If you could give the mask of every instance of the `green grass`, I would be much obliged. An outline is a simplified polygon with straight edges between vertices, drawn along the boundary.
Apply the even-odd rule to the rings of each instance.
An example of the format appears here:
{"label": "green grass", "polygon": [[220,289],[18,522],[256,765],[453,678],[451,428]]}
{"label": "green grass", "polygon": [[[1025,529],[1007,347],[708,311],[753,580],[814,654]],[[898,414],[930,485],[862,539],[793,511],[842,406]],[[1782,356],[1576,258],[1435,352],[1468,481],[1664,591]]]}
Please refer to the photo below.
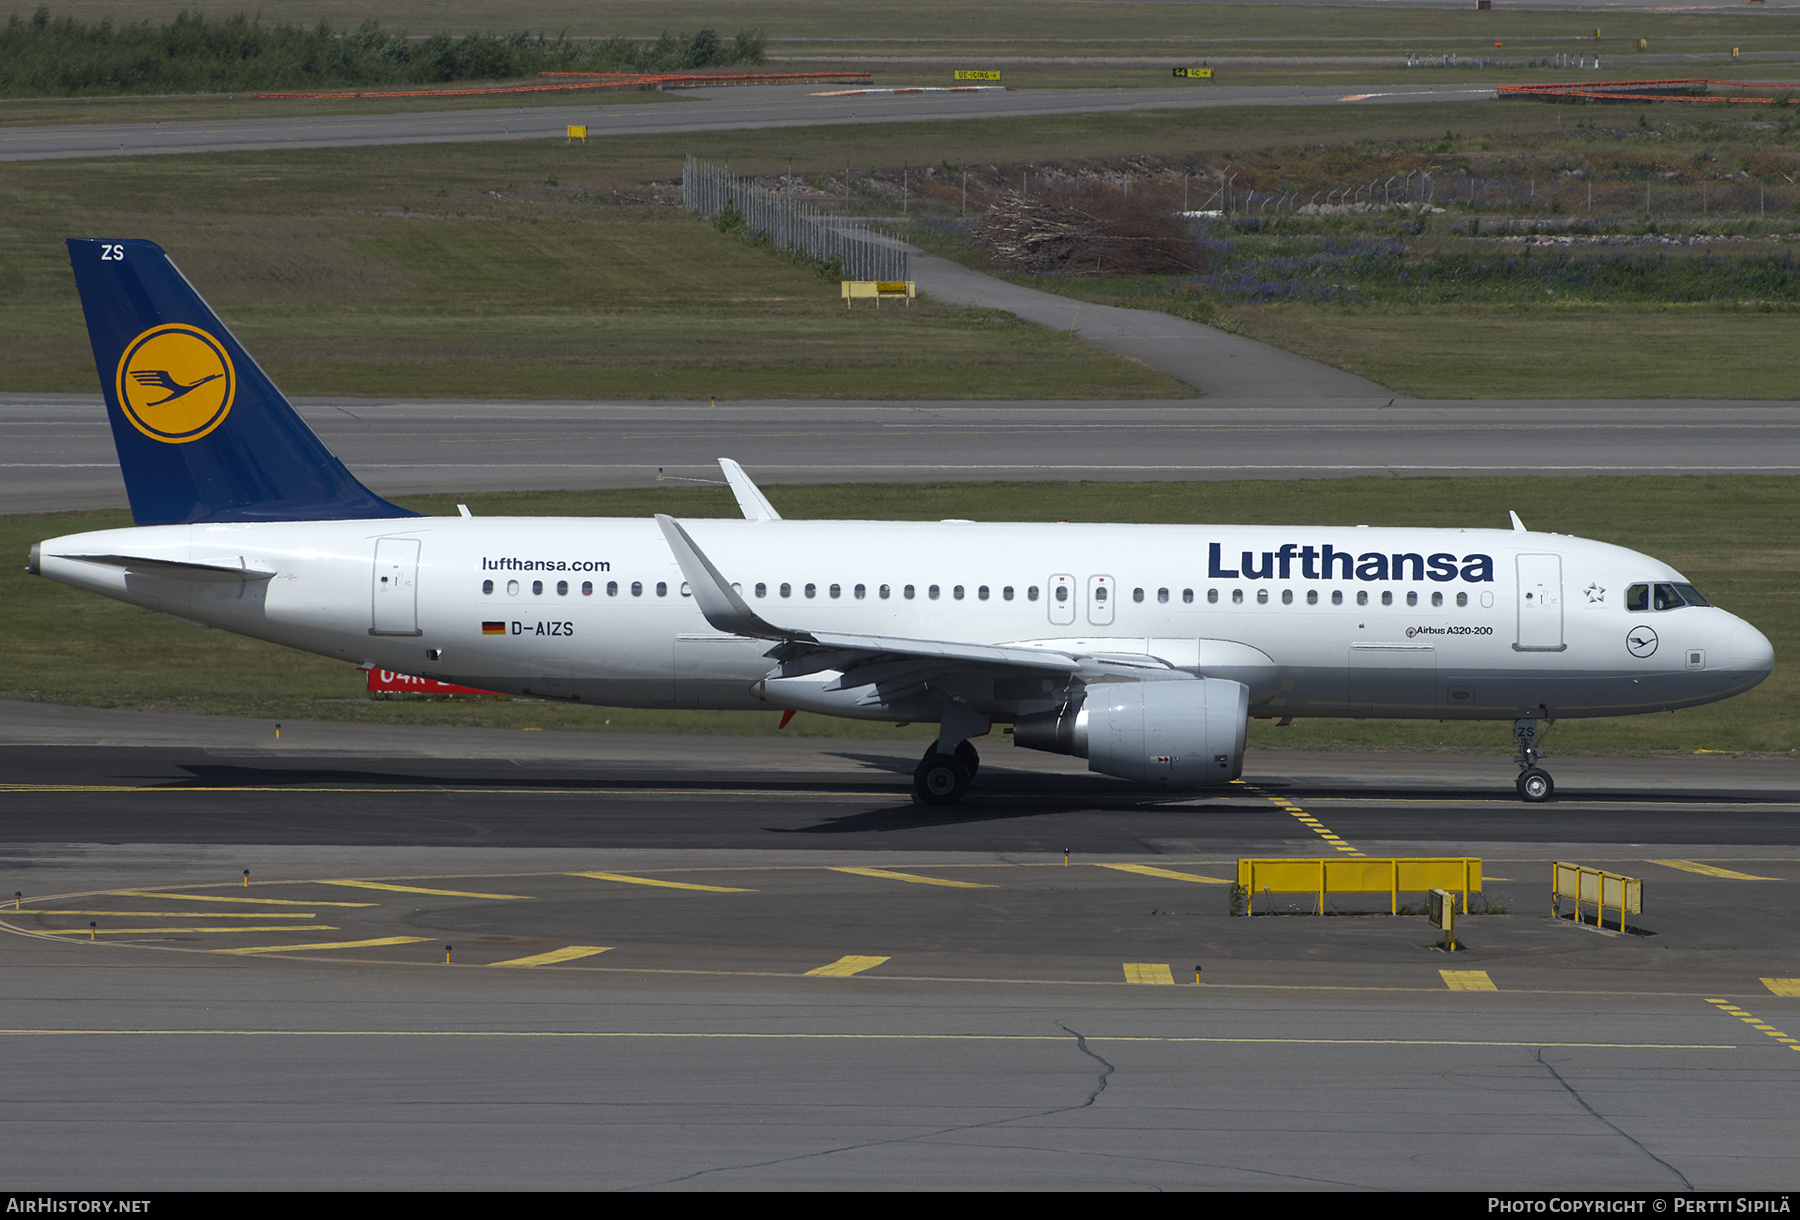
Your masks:
{"label": "green grass", "polygon": [[1667,398],[1792,400],[1797,394],[1792,347],[1797,317],[1792,313],[1760,313],[1752,309],[1703,305],[1401,308],[1364,309],[1309,306],[1244,306],[1229,311],[1244,334],[1362,375],[1400,392],[1426,398]]}
{"label": "green grass", "polygon": [[1190,397],[1194,391],[1171,378],[1007,314],[919,302],[908,308],[845,309],[835,282],[809,263],[746,244],[677,208],[679,159],[630,154],[659,168],[658,181],[618,173],[618,158],[607,147],[545,142],[524,145],[431,146],[44,163],[11,167],[0,187],[0,389],[91,392],[96,376],[61,238],[73,235],[143,236],[159,241],[288,393],[314,394],[568,398],[925,398]]}
{"label": "green grass", "polygon": [[[1615,542],[1671,562],[1721,606],[1745,617],[1772,639],[1779,663],[1768,682],[1738,699],[1668,715],[1563,722],[1551,739],[1555,750],[1626,752],[1713,750],[1788,753],[1800,744],[1800,544],[1772,524],[1794,520],[1797,494],[1790,478],[1647,478],[1573,479],[1357,479],[1285,482],[1014,484],[803,485],[765,488],[784,515],[794,518],[1052,520],[1498,526],[1515,507],[1532,527]],[[766,733],[774,730],[775,714],[626,711],[502,701],[371,701],[362,695],[362,675],[349,666],[181,623],[24,574],[21,563],[0,563],[0,600],[9,607],[9,639],[0,697],[92,706],[148,707],[263,718],[701,733]],[[405,504],[429,512],[452,512],[457,499],[480,515],[736,515],[724,488],[655,488],[638,490],[412,497]],[[1504,725],[1318,720],[1279,730],[1259,721],[1251,734],[1258,748],[1456,750],[1499,753],[1509,749]],[[33,540],[129,523],[121,513],[74,513],[0,517],[0,555],[23,556]],[[919,738],[930,731],[802,715],[785,731],[804,735]]]}

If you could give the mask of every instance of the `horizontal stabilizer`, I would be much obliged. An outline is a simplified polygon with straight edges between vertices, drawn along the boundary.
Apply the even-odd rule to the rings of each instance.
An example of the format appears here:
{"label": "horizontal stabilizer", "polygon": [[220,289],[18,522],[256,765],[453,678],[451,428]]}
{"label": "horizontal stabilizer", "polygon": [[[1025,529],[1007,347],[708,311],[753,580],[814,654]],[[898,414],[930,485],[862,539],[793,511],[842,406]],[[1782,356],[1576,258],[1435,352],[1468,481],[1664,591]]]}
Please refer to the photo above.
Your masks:
{"label": "horizontal stabilizer", "polygon": [[120,568],[128,571],[168,578],[210,583],[219,582],[259,581],[272,579],[277,573],[240,566],[201,563],[111,554],[94,555],[66,554],[60,558]]}

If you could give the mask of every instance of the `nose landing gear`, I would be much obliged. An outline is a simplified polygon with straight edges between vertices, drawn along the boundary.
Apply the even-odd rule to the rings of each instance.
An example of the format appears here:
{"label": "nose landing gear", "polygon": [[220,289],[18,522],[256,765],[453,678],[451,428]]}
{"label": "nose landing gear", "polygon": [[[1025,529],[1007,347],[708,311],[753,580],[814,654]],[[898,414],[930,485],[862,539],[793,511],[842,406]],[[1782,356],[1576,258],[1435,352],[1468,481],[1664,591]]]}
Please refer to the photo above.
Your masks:
{"label": "nose landing gear", "polygon": [[[1528,803],[1545,803],[1554,794],[1554,784],[1550,774],[1537,765],[1543,754],[1537,718],[1517,719],[1514,725],[1514,735],[1519,751],[1514,760],[1522,769],[1516,780],[1516,789],[1521,799]],[[1552,722],[1545,708],[1545,733]]]}

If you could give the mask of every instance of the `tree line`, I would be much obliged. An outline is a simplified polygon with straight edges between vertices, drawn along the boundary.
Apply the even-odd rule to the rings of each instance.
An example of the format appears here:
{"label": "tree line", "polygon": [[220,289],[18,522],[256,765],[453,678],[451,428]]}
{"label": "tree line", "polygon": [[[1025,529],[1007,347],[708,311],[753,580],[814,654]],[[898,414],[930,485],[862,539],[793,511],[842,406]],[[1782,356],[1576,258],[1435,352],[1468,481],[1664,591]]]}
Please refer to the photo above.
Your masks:
{"label": "tree line", "polygon": [[765,63],[765,40],[759,32],[742,31],[728,41],[711,28],[645,43],[619,38],[574,40],[526,33],[410,38],[371,21],[341,32],[324,22],[310,29],[288,24],[267,25],[243,14],[214,20],[184,11],[168,24],[114,24],[109,18],[92,25],[70,17],[53,19],[47,6],[38,8],[28,20],[14,14],[0,33],[0,97],[85,96],[431,84],[527,78],[542,72],[658,72]]}

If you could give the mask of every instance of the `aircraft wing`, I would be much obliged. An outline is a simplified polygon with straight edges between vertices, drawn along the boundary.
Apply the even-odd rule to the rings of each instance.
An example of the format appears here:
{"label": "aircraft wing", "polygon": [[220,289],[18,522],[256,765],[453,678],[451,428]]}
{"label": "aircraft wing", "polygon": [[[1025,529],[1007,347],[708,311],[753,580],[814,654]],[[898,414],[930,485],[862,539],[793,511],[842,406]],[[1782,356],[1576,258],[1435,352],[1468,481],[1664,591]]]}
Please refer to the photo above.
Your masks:
{"label": "aircraft wing", "polygon": [[681,568],[697,604],[711,626],[723,632],[776,643],[767,655],[782,663],[783,677],[839,669],[845,677],[833,685],[843,688],[912,675],[919,672],[975,669],[1071,678],[1186,676],[1155,657],[1081,653],[1050,648],[917,639],[785,627],[772,624],[756,613],[678,523],[665,514],[655,517]]}

